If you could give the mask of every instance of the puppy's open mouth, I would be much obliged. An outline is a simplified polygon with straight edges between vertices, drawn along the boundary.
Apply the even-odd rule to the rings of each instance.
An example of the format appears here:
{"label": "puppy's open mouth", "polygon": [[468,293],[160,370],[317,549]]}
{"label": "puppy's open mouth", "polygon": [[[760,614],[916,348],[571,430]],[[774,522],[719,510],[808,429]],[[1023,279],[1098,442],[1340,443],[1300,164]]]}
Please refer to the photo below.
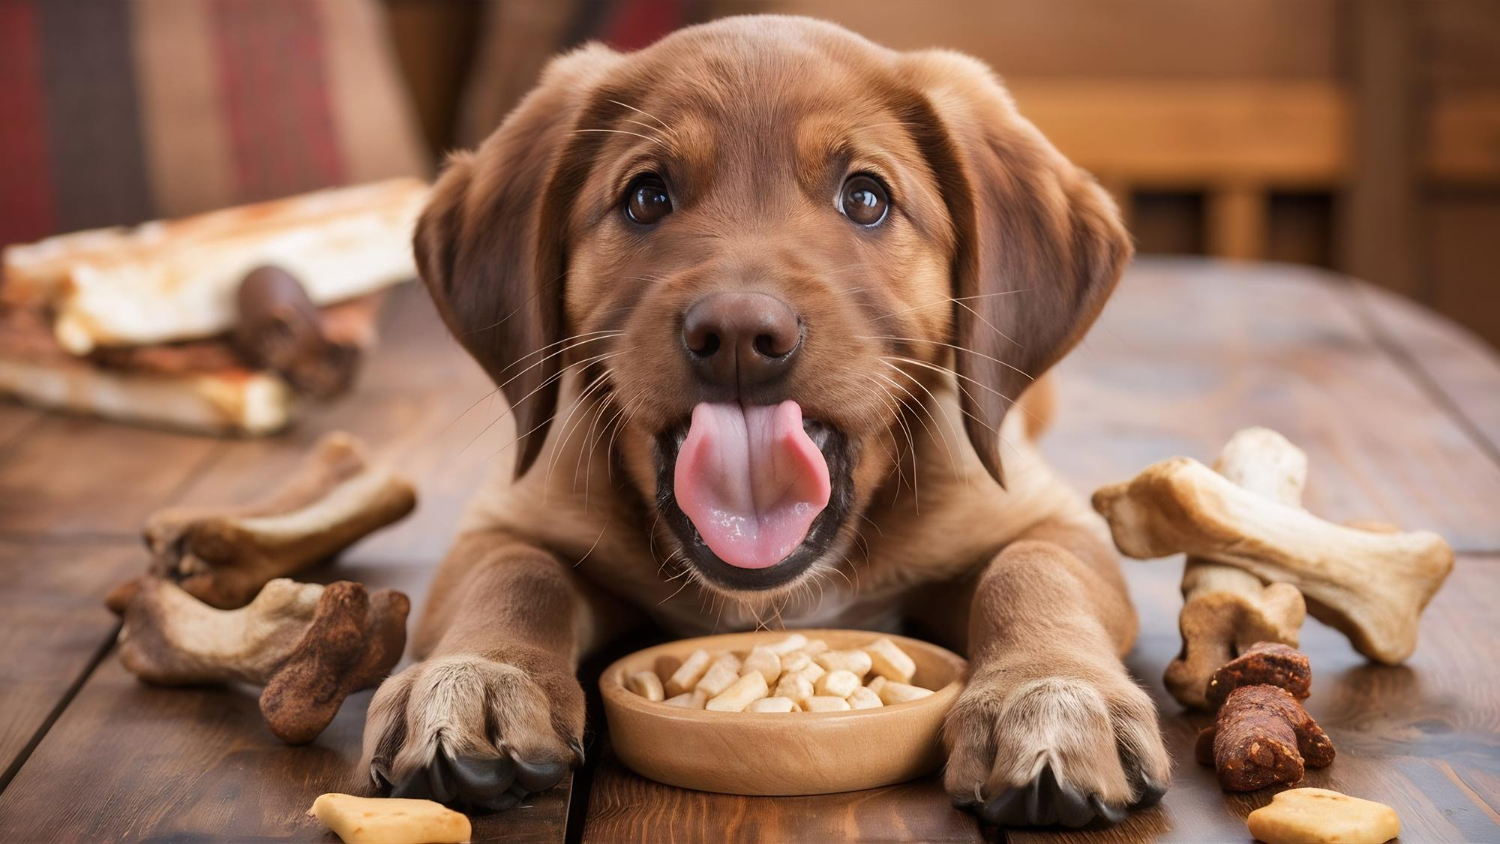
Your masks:
{"label": "puppy's open mouth", "polygon": [[693,566],[712,583],[729,589],[764,590],[790,583],[830,548],[849,511],[853,456],[845,434],[821,421],[803,419],[800,405],[788,400],[776,406],[705,403],[695,406],[691,420],[662,433],[657,440],[659,508]]}

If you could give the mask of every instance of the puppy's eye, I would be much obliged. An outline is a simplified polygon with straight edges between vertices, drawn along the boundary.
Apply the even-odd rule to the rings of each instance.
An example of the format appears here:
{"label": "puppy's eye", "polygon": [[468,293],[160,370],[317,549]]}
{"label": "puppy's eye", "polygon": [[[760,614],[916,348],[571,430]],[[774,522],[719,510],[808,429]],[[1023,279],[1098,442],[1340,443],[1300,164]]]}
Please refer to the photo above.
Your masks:
{"label": "puppy's eye", "polygon": [[656,223],[672,211],[672,203],[663,180],[655,174],[647,174],[634,179],[627,191],[625,206],[625,213],[633,222],[644,225]]}
{"label": "puppy's eye", "polygon": [[889,197],[884,185],[874,177],[866,174],[855,174],[846,180],[840,193],[839,208],[844,215],[861,226],[872,227],[881,223],[886,218],[889,208]]}

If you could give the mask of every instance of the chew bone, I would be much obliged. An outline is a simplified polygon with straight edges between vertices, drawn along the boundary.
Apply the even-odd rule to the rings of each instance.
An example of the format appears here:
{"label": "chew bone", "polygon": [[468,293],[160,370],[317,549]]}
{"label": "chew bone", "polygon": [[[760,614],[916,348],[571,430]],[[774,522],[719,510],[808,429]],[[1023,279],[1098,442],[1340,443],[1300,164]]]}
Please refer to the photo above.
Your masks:
{"label": "chew bone", "polygon": [[291,745],[311,742],[330,722],[347,695],[378,683],[399,659],[404,648],[409,601],[404,594],[386,588],[368,595],[363,585],[342,581],[328,586],[273,579],[247,607],[229,611],[212,608],[169,581],[157,578],[143,578],[127,609],[120,639],[120,657],[126,668],[147,682],[169,685],[238,681],[264,686],[259,705],[274,734]]}
{"label": "chew bone", "polygon": [[[416,505],[412,485],[384,470],[368,466],[361,445],[349,435],[337,431],[322,438],[295,476],[264,500],[248,506],[224,508],[174,508],[155,512],[145,527],[145,541],[153,557],[150,575],[175,581],[188,593],[214,607],[229,609],[245,606],[271,579],[288,576],[337,553],[372,532],[405,517]],[[114,589],[105,603],[116,612],[123,612],[140,581],[131,581]]]}
{"label": "chew bone", "polygon": [[1265,581],[1291,584],[1301,591],[1313,616],[1344,632],[1358,652],[1381,663],[1397,664],[1415,649],[1419,616],[1453,567],[1453,551],[1442,538],[1430,532],[1382,533],[1331,524],[1298,508],[1247,490],[1198,462],[1180,456],[1152,465],[1131,481],[1099,489],[1093,497],[1094,508],[1107,518],[1117,547],[1127,555],[1142,560],[1179,553],[1236,566]]}
{"label": "chew bone", "polygon": [[[1296,647],[1306,611],[1304,599],[1296,587],[1285,583],[1262,584],[1258,577],[1233,566],[1191,556],[1185,562],[1181,589],[1185,601],[1178,620],[1183,648],[1164,673],[1165,686],[1178,702],[1191,709],[1209,706],[1203,694],[1209,677],[1215,670],[1255,642],[1270,641]],[[1228,480],[1245,489],[1289,506],[1300,507],[1307,470],[1306,454],[1277,432],[1264,428],[1247,428],[1236,433],[1225,445],[1214,468]]]}
{"label": "chew bone", "polygon": [[1196,755],[1200,763],[1214,765],[1223,788],[1230,791],[1250,791],[1278,783],[1296,783],[1302,779],[1305,767],[1323,768],[1334,760],[1334,748],[1329,738],[1293,696],[1284,689],[1269,685],[1248,685],[1233,690],[1219,711],[1215,725],[1202,731],[1197,740]]}
{"label": "chew bone", "polygon": [[1219,708],[1234,690],[1247,685],[1270,685],[1283,689],[1299,700],[1309,698],[1311,691],[1311,676],[1310,663],[1306,655],[1290,647],[1277,643],[1261,642],[1250,647],[1239,657],[1225,664],[1216,671],[1207,684],[1205,696],[1212,707]]}

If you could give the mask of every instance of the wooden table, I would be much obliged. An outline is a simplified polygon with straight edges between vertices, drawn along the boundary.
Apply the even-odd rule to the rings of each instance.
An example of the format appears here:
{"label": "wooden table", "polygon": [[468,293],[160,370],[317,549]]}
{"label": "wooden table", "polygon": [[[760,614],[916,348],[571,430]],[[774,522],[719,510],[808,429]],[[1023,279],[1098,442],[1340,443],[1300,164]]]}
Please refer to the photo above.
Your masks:
{"label": "wooden table", "polygon": [[[1055,462],[1084,493],[1173,454],[1209,459],[1234,430],[1253,423],[1277,428],[1307,450],[1312,463],[1306,506],[1331,519],[1373,518],[1437,530],[1459,551],[1459,564],[1423,619],[1420,648],[1406,667],[1368,666],[1335,633],[1310,620],[1303,637],[1318,677],[1309,708],[1338,744],[1339,760],[1308,782],[1387,802],[1399,809],[1409,840],[1500,840],[1500,419],[1500,359],[1476,341],[1424,312],[1347,279],[1296,268],[1157,259],[1138,261],[1097,327],[1062,367],[1063,412],[1045,444]],[[146,514],[169,503],[239,501],[275,480],[325,430],[351,430],[418,482],[423,501],[413,518],[360,544],[316,576],[400,587],[420,602],[428,573],[449,540],[462,503],[486,470],[485,457],[500,445],[477,436],[490,415],[483,376],[445,336],[421,293],[408,288],[389,303],[384,342],[355,396],[318,412],[290,434],[266,441],[217,441],[54,416],[0,403],[0,840],[315,840],[321,832],[302,815],[317,793],[350,788],[368,692],[352,697],[328,731],[310,748],[284,748],[263,726],[252,688],[158,689],[135,682],[111,653],[117,622],[100,604],[108,587],[145,564],[137,533]],[[622,769],[594,721],[589,765],[568,783],[511,812],[478,820],[475,840],[533,841],[868,840],[980,841],[1006,837],[951,809],[934,779],[881,790],[811,798],[740,798],[681,791],[645,781]],[[1227,798],[1191,759],[1191,740],[1204,718],[1183,715],[1161,688],[1161,670],[1176,652],[1179,559],[1126,565],[1144,629],[1128,664],[1157,699],[1176,764],[1175,783],[1162,804],[1115,828],[1068,834],[1071,840],[1245,840],[1243,815],[1270,800],[1267,792]],[[1041,833],[1011,831],[1012,841],[1039,840]]]}

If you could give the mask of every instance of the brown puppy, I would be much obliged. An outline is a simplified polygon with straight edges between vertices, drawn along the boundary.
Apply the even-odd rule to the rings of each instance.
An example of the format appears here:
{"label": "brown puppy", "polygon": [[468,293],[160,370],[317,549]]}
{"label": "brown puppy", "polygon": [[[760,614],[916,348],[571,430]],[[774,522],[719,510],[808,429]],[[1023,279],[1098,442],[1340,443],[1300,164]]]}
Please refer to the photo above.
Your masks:
{"label": "brown puppy", "polygon": [[453,157],[415,237],[421,272],[451,330],[501,387],[516,428],[515,462],[478,500],[436,580],[413,644],[420,663],[387,681],[374,698],[366,731],[366,763],[378,786],[483,808],[506,808],[580,761],[585,704],[574,672],[581,653],[647,619],[679,635],[780,624],[888,628],[909,617],[968,651],[974,670],[947,724],[947,789],[997,823],[1084,823],[1160,797],[1170,774],[1153,707],[1119,662],[1137,627],[1107,532],[1081,499],[1047,470],[1032,441],[1047,405],[1045,389],[1026,389],[1077,341],[1102,307],[1131,251],[1110,199],[1020,116],[985,66],[952,52],[889,52],[833,25],[797,18],[749,16],[686,29],[632,55],[592,45],[555,60],[538,87],[477,152]]}

